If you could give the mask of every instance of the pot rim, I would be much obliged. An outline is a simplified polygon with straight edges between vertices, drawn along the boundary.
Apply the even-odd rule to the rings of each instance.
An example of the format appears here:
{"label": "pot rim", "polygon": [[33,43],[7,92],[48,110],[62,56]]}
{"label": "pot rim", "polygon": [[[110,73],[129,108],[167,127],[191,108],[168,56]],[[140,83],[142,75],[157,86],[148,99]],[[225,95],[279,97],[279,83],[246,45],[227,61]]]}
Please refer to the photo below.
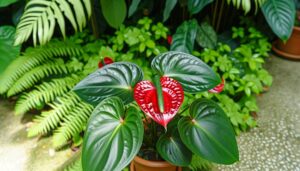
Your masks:
{"label": "pot rim", "polygon": [[140,163],[147,166],[156,167],[156,166],[159,167],[163,167],[161,166],[166,167],[170,166],[174,166],[176,165],[172,165],[172,164],[165,161],[158,161],[146,160],[138,156],[135,156],[134,160],[133,161],[137,163]]}
{"label": "pot rim", "polygon": [[300,31],[300,26],[294,26],[293,29],[297,31]]}

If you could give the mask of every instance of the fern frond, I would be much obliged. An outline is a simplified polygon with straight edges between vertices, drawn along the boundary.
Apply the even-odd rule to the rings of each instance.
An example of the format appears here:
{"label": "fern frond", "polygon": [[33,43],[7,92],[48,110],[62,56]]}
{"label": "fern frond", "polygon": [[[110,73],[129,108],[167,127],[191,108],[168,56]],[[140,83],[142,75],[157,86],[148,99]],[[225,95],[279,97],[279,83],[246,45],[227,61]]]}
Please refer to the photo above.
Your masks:
{"label": "fern frond", "polygon": [[83,52],[82,48],[78,45],[71,41],[70,40],[62,41],[53,40],[51,42],[44,46],[40,46],[35,48],[27,48],[27,49],[24,54],[14,60],[6,69],[3,73],[0,79],[0,94],[3,94],[8,91],[9,88],[13,85],[15,81],[21,77],[24,74],[29,71],[33,68],[47,61],[51,60],[56,56],[78,56],[82,54]]}
{"label": "fern frond", "polygon": [[34,86],[35,84],[36,83],[40,81],[44,78],[48,77],[51,75],[55,75],[68,74],[68,72],[67,68],[62,59],[54,59],[56,60],[45,63],[44,64],[34,68],[28,72],[26,73],[15,82],[12,87],[8,90],[7,95],[8,97],[14,95]]}
{"label": "fern frond", "polygon": [[[34,45],[36,45],[38,41],[42,45],[48,42],[52,37],[57,21],[57,23],[64,38],[66,34],[65,31],[66,23],[65,18],[69,20],[75,31],[80,30],[86,25],[86,18],[89,18],[91,14],[91,7],[90,0],[30,0],[25,7],[24,12],[17,27],[15,45],[23,44],[32,34]],[[84,15],[86,10],[88,16]]]}
{"label": "fern frond", "polygon": [[44,82],[36,87],[36,89],[31,91],[27,93],[22,94],[16,103],[15,108],[15,112],[17,115],[25,113],[31,109],[36,108],[42,104],[46,104],[52,102],[57,97],[62,96],[76,85],[83,77],[75,74],[66,77],[53,79],[49,82]]}
{"label": "fern frond", "polygon": [[52,103],[54,104],[49,104],[49,106],[53,109],[49,111],[42,112],[40,116],[37,116],[34,120],[35,124],[31,127],[29,129],[28,133],[28,137],[32,137],[34,136],[47,134],[58,126],[62,118],[63,118],[70,114],[70,111],[81,101],[80,98],[73,92],[71,91],[67,93],[67,94],[60,98],[57,98],[57,102]]}
{"label": "fern frond", "polygon": [[78,159],[63,170],[64,171],[82,171],[82,165],[81,158]]}
{"label": "fern frond", "polygon": [[94,107],[84,102],[81,102],[70,112],[71,113],[62,120],[64,121],[59,128],[55,131],[53,139],[53,144],[55,148],[58,148],[62,146],[67,143],[67,141],[75,135],[78,134],[83,131],[87,123],[88,119],[92,112],[93,108]]}

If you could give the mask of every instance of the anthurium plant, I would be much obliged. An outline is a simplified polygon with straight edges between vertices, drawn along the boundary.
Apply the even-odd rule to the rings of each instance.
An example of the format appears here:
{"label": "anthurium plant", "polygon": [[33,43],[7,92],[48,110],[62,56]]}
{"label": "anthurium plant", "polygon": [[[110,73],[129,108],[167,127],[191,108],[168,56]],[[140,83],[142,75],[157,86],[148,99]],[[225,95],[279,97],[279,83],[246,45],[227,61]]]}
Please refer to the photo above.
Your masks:
{"label": "anthurium plant", "polygon": [[90,118],[84,138],[82,153],[82,165],[84,171],[95,171],[104,170],[114,171],[121,170],[127,166],[137,154],[147,159],[154,159],[142,150],[155,151],[158,157],[153,160],[161,159],[178,166],[189,166],[193,153],[212,162],[224,164],[231,164],[239,160],[239,155],[234,131],[229,120],[223,110],[212,100],[204,99],[195,99],[192,103],[182,107],[185,94],[192,94],[207,91],[220,92],[224,84],[211,68],[199,59],[189,54],[171,51],[158,55],[152,60],[151,67],[155,75],[152,80],[143,80],[143,70],[134,63],[126,62],[116,62],[102,67],[90,75],[75,86],[74,90],[84,101],[96,106]]}

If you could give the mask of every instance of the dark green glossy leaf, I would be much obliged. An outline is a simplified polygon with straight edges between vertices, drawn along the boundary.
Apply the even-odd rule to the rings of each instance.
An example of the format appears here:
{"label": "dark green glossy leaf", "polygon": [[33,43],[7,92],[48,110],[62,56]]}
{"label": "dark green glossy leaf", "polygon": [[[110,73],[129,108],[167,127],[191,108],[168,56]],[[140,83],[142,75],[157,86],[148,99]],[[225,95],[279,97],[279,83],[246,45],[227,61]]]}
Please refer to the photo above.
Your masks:
{"label": "dark green glossy leaf", "polygon": [[207,5],[212,2],[214,1],[212,0],[188,0],[188,9],[191,14],[195,14],[199,12]]}
{"label": "dark green glossy leaf", "polygon": [[197,32],[196,40],[199,45],[204,48],[209,48],[214,49],[216,47],[217,43],[217,35],[212,26],[211,26],[206,22],[205,22],[200,25],[199,26]]}
{"label": "dark green glossy leaf", "polygon": [[188,166],[191,162],[192,157],[192,153],[183,143],[179,135],[179,133],[177,127],[177,121],[175,121],[175,125],[173,120],[169,125],[168,123],[168,132],[160,136],[159,140],[157,141],[156,148],[158,152],[161,156],[162,158],[171,163],[178,166]]}
{"label": "dark green glossy leaf", "polygon": [[114,28],[117,28],[122,24],[126,17],[127,9],[126,5],[125,0],[100,0],[102,12],[104,17],[110,26]]}
{"label": "dark green glossy leaf", "polygon": [[216,163],[225,164],[231,164],[239,160],[239,155],[236,141],[234,131],[232,127],[230,122],[226,116],[223,110],[214,102],[210,100],[204,99],[198,99],[191,104],[190,111],[190,116],[180,119],[178,126],[179,133],[182,140],[187,147],[194,153],[208,160]]}
{"label": "dark green glossy leaf", "polygon": [[125,112],[124,106],[120,98],[116,97],[112,97],[104,100],[95,108],[89,120],[87,130],[84,137],[82,156],[82,165],[84,171],[112,171],[121,170],[127,166],[138,152],[141,146],[143,138],[143,125],[141,117],[136,108],[130,106]]}
{"label": "dark green glossy leaf", "polygon": [[169,17],[172,11],[177,3],[177,0],[166,0],[166,1],[163,14],[163,21],[165,22]]}
{"label": "dark green glossy leaf", "polygon": [[290,36],[294,25],[296,11],[295,10],[295,4],[293,0],[267,0],[262,6],[261,8],[264,15],[269,25],[275,34],[281,39],[285,41],[286,39],[287,41]]}
{"label": "dark green glossy leaf", "polygon": [[5,7],[18,1],[19,0],[0,0],[0,7]]}
{"label": "dark green glossy leaf", "polygon": [[99,69],[93,73],[88,76],[74,87],[74,92],[85,101],[95,106],[101,101],[106,98],[113,96],[117,96],[121,98],[125,104],[129,103],[133,101],[133,89],[136,84],[143,79],[143,73],[141,69],[136,65],[132,63],[122,62],[117,62],[112,64],[104,66],[103,68]]}
{"label": "dark green glossy leaf", "polygon": [[132,0],[131,4],[129,8],[128,17],[130,17],[134,14],[137,9],[138,5],[139,5],[141,0]]}
{"label": "dark green glossy leaf", "polygon": [[11,26],[1,26],[0,29],[0,76],[2,73],[6,68],[18,55],[20,51],[20,46],[13,46],[14,42],[15,32],[15,28]]}
{"label": "dark green glossy leaf", "polygon": [[170,52],[164,53],[154,58],[151,64],[153,70],[162,76],[167,76],[172,78],[178,81],[182,86],[185,92],[195,93],[199,92],[206,91],[213,88],[221,82],[220,78],[218,77],[212,69],[198,58],[186,53],[180,52],[176,52]]}
{"label": "dark green glossy leaf", "polygon": [[196,20],[189,20],[191,21],[186,21],[177,28],[176,32],[173,36],[172,44],[170,49],[173,51],[179,51],[187,53],[191,53],[194,47],[194,44],[197,32],[198,24]]}

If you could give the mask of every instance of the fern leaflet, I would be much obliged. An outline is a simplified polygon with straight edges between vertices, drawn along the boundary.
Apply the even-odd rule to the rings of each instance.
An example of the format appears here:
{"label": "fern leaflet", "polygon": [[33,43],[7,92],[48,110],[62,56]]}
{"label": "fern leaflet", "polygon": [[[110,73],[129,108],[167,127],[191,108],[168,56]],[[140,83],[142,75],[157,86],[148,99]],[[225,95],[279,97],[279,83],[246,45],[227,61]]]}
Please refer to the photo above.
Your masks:
{"label": "fern leaflet", "polygon": [[35,85],[35,83],[36,83],[42,80],[42,79],[54,74],[56,75],[67,74],[68,72],[67,68],[62,59],[56,59],[56,60],[49,62],[48,62],[33,69],[26,73],[14,83],[12,87],[8,90],[7,95],[8,96],[16,95],[16,94],[21,92]]}
{"label": "fern leaflet", "polygon": [[18,114],[23,114],[31,109],[36,108],[42,104],[46,104],[53,101],[57,97],[62,96],[67,92],[74,87],[75,84],[79,82],[82,78],[82,76],[79,76],[75,74],[62,78],[59,78],[53,79],[49,82],[44,82],[40,85],[36,86],[36,89],[31,91],[27,93],[22,94],[20,98],[18,100],[15,106],[15,112],[18,116]]}
{"label": "fern leaflet", "polygon": [[58,148],[62,146],[67,143],[67,141],[75,135],[78,134],[84,130],[87,123],[87,121],[89,117],[92,112],[93,108],[92,106],[84,102],[80,102],[70,113],[63,121],[64,121],[54,134],[53,140],[53,144],[55,148]]}
{"label": "fern leaflet", "polygon": [[49,132],[57,127],[62,119],[68,115],[69,115],[73,108],[81,101],[80,99],[74,92],[70,91],[64,96],[60,98],[56,98],[58,99],[58,101],[48,105],[52,107],[52,110],[48,111],[42,112],[40,116],[37,116],[35,120],[34,120],[36,124],[29,128],[28,135],[30,137],[36,136],[40,134],[42,135],[45,134],[49,133]]}

